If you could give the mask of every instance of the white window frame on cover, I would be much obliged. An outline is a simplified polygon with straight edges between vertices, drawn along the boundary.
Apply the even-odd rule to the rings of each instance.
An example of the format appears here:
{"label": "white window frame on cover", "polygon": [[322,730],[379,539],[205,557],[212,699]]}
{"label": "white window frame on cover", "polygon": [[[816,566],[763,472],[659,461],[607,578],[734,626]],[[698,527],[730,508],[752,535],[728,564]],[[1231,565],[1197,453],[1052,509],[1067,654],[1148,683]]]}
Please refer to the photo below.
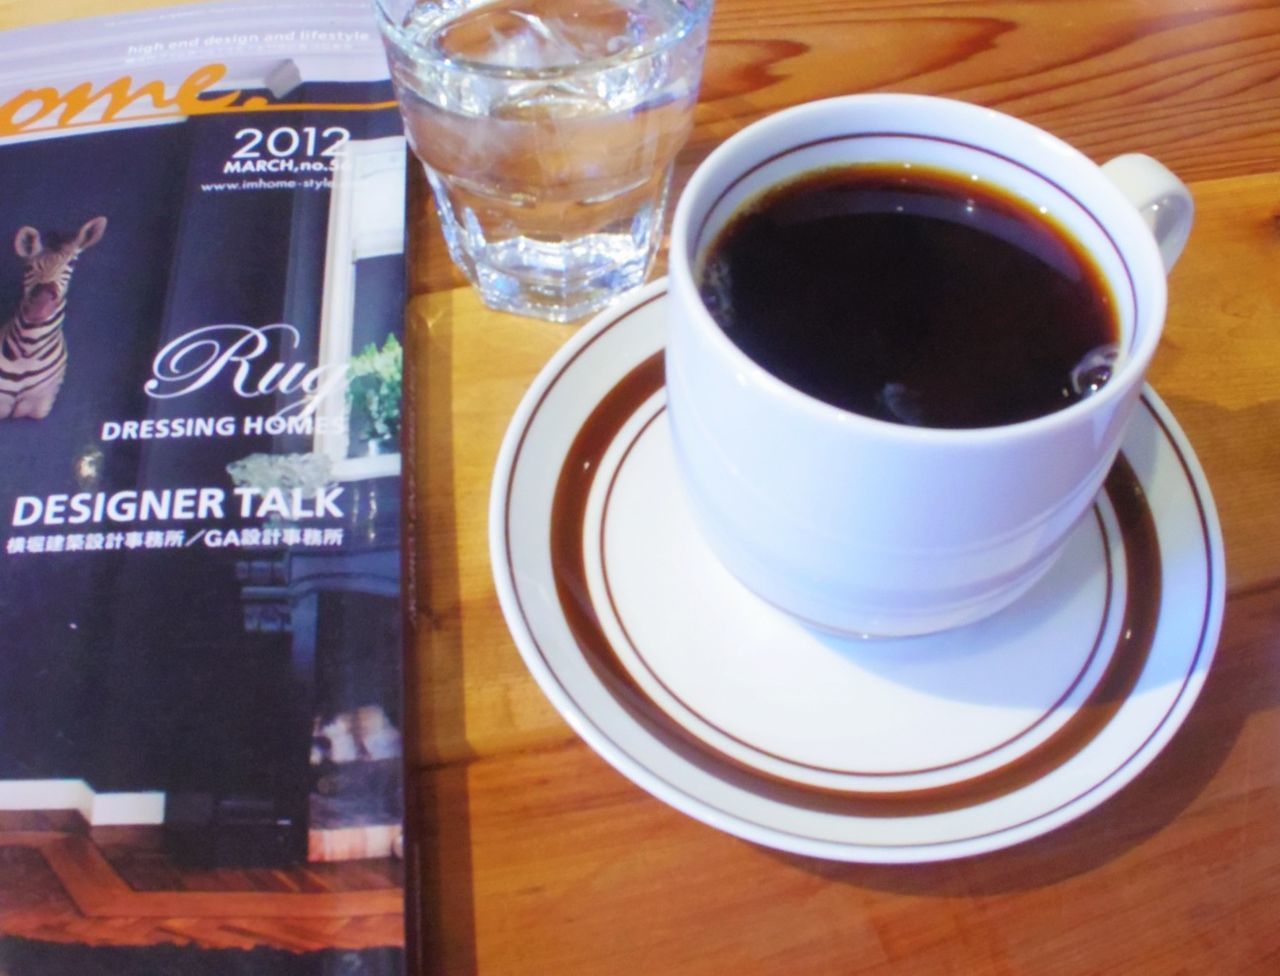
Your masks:
{"label": "white window frame on cover", "polygon": [[[320,321],[319,364],[325,374],[349,361],[353,352],[355,305],[356,263],[363,259],[404,253],[406,152],[402,135],[371,140],[351,141],[345,145],[333,175],[330,203]],[[345,396],[337,393],[323,398],[316,412],[315,451],[330,458],[333,480],[350,481],[399,475],[402,464],[399,452],[365,457],[347,457],[349,442]]]}

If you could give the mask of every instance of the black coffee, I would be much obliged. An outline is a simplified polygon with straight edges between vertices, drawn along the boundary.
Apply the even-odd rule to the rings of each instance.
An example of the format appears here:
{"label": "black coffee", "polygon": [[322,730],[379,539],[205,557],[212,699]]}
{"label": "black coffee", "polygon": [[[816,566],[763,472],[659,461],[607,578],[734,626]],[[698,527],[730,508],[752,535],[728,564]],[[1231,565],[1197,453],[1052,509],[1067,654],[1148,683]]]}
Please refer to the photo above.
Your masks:
{"label": "black coffee", "polygon": [[968,428],[1008,424],[1056,411],[1095,391],[1109,377],[1119,330],[1113,300],[1102,274],[1076,241],[1025,203],[961,174],[895,163],[818,171],[774,190],[730,222],[712,246],[701,281],[702,299],[723,330],[749,357],[793,387],[848,410],[889,421],[929,427]]}

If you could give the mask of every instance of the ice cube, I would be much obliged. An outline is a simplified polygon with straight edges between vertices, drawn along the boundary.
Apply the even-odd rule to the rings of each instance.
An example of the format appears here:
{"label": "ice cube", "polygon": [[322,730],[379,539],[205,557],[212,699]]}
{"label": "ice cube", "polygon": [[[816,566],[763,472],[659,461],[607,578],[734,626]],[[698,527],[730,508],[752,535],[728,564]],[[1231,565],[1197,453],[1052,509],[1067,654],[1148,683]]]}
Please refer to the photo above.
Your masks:
{"label": "ice cube", "polygon": [[436,38],[437,49],[448,58],[502,68],[529,70],[554,69],[617,55],[636,41],[632,12],[626,5],[615,0],[513,0],[484,6],[458,18],[442,30]]}

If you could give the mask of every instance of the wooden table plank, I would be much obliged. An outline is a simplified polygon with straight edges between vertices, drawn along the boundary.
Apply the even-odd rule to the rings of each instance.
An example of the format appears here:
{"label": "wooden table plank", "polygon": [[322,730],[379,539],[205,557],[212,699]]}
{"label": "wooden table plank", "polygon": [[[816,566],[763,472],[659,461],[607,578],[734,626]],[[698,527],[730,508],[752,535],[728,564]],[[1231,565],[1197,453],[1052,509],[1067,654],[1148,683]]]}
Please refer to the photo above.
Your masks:
{"label": "wooden table plank", "polygon": [[1261,587],[1280,580],[1280,450],[1276,447],[1280,425],[1280,243],[1280,173],[1191,184],[1197,205],[1196,223],[1188,247],[1172,275],[1166,329],[1149,378],[1174,411],[1206,470],[1225,531],[1229,591]]}
{"label": "wooden table plank", "polygon": [[717,6],[696,144],[713,146],[749,120],[786,105],[818,97],[872,90],[910,91],[956,97],[1005,110],[1047,128],[1098,159],[1137,149],[1155,154],[1190,181],[1271,170],[1276,164],[1280,12],[1270,0],[1213,0],[1192,5],[1178,0],[1059,0],[1051,3],[864,0],[837,4],[815,0],[780,5],[772,0],[721,1]]}
{"label": "wooden table plank", "polygon": [[1052,834],[1005,851],[949,863],[903,867],[835,864],[773,852],[715,831],[647,796],[580,744],[498,756],[425,774],[422,791],[434,825],[423,834],[426,904],[446,908],[447,925],[433,910],[428,950],[437,974],[603,974],[659,972],[689,974],[929,974],[1075,976],[1086,973],[1271,974],[1280,966],[1280,817],[1280,609],[1273,589],[1234,600],[1217,661],[1198,705],[1169,748],[1136,781],[1102,807]]}

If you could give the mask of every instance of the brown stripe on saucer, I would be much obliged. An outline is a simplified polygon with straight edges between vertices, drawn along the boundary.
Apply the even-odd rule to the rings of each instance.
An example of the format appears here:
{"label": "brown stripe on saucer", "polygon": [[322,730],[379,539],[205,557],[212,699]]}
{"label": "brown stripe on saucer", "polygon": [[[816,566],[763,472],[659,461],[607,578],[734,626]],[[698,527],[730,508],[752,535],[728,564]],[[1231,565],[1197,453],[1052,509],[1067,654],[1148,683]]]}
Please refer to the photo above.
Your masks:
{"label": "brown stripe on saucer", "polygon": [[1123,540],[1129,585],[1119,642],[1098,685],[1072,718],[1045,742],[1009,763],[977,777],[931,789],[887,793],[832,790],[771,777],[707,746],[659,708],[630,677],[603,631],[589,595],[584,548],[586,502],[602,456],[624,424],[663,384],[663,353],[655,353],[629,373],[599,402],[575,437],[562,466],[553,501],[550,538],[557,593],[569,628],[595,675],[632,719],[683,759],[735,787],[795,808],[840,815],[888,818],[953,811],[1003,797],[1037,781],[1081,752],[1111,720],[1137,683],[1152,648],[1160,604],[1160,555],[1154,523],[1140,483],[1127,461],[1120,456],[1104,487],[1114,507]]}

